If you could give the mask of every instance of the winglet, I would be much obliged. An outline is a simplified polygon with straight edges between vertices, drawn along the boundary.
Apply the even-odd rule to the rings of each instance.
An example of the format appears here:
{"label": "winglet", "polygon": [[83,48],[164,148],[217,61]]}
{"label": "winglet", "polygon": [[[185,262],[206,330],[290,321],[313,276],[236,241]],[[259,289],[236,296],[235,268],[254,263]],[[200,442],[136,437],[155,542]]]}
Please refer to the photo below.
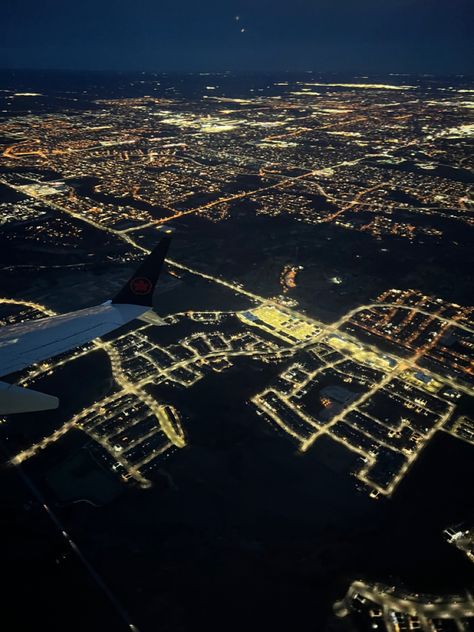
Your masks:
{"label": "winglet", "polygon": [[165,258],[170,244],[173,231],[170,229],[163,231],[165,235],[154,249],[146,258],[132,276],[118,293],[112,300],[112,304],[128,304],[146,306],[152,307],[152,299],[154,290],[162,269]]}

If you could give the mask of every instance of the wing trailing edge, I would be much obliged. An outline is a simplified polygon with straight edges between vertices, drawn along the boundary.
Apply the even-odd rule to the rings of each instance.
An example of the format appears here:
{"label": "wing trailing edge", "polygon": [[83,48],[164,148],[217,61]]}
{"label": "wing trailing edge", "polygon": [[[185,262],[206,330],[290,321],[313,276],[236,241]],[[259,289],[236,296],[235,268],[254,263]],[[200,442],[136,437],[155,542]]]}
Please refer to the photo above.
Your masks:
{"label": "wing trailing edge", "polygon": [[58,398],[43,393],[4,382],[0,382],[0,414],[3,415],[19,413],[24,413],[55,409],[58,408],[59,402]]}

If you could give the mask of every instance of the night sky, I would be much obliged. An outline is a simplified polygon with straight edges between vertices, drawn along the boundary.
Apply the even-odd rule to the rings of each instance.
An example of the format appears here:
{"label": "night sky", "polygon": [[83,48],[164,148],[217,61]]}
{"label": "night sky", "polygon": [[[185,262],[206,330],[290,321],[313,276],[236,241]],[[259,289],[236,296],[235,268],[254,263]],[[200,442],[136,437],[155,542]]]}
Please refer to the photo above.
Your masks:
{"label": "night sky", "polygon": [[471,41],[474,0],[310,0],[119,0],[2,0],[1,9],[0,67],[8,68],[145,71],[260,71],[301,70],[359,72],[421,72],[441,74],[457,73],[474,74],[474,58]]}

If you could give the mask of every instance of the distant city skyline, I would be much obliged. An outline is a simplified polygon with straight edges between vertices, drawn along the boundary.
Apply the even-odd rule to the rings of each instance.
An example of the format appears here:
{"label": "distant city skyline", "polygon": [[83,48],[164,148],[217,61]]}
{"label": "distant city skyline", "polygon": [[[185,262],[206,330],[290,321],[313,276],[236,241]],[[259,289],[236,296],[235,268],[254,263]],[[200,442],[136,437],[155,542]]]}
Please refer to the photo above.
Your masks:
{"label": "distant city skyline", "polygon": [[474,70],[470,29],[474,12],[469,0],[427,0],[422,2],[411,0],[362,1],[296,0],[292,2],[261,0],[257,3],[246,0],[220,4],[210,0],[199,3],[143,0],[137,3],[86,0],[73,6],[56,0],[47,0],[40,5],[31,0],[18,3],[9,2],[2,12],[3,35],[0,47],[0,64],[1,68],[142,71],[292,71],[313,70],[321,72],[471,74]]}

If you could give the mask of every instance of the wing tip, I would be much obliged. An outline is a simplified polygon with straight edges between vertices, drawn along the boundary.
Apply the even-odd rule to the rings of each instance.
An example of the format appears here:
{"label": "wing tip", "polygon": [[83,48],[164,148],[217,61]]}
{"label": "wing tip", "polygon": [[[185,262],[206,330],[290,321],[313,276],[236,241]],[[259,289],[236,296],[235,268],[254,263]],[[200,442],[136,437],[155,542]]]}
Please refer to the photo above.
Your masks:
{"label": "wing tip", "polygon": [[4,415],[35,412],[57,409],[59,405],[59,400],[57,397],[34,390],[3,382],[0,382],[0,414]]}

